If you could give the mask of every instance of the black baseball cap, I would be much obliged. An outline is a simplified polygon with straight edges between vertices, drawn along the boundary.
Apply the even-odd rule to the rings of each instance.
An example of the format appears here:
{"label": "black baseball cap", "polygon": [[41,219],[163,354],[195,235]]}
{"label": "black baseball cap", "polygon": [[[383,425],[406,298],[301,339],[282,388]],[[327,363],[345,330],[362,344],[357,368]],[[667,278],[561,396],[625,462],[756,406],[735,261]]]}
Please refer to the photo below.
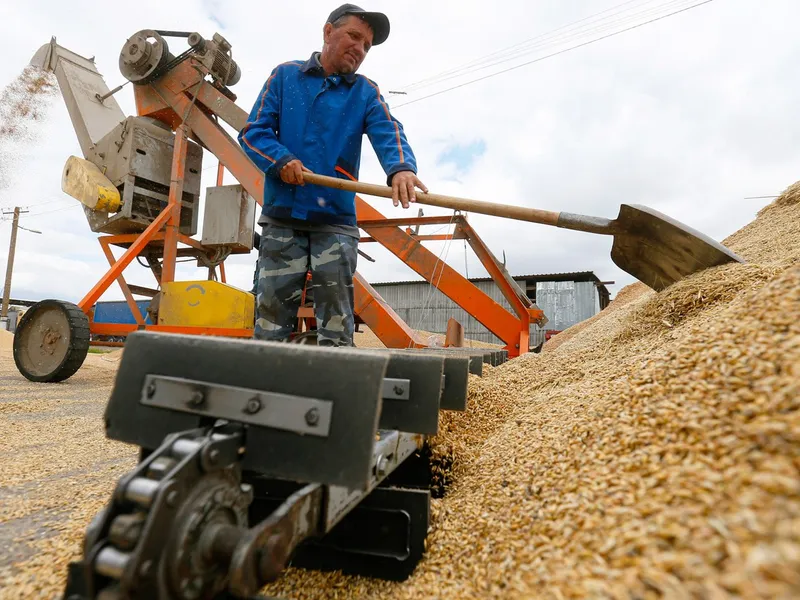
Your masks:
{"label": "black baseball cap", "polygon": [[333,23],[342,17],[349,15],[354,15],[360,17],[369,24],[373,31],[373,46],[376,46],[384,42],[388,38],[390,30],[390,25],[388,17],[384,14],[379,12],[369,12],[353,4],[343,4],[330,14],[326,23]]}

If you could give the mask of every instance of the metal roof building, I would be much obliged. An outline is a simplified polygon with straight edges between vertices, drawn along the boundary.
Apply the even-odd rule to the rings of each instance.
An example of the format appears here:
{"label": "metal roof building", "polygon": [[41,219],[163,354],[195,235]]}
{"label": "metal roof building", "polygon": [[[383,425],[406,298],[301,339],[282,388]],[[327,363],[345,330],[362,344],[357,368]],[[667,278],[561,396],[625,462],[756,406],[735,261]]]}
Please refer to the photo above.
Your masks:
{"label": "metal roof building", "polygon": [[[543,310],[549,321],[543,329],[532,324],[530,346],[535,348],[545,341],[545,331],[561,331],[591,317],[607,306],[610,300],[609,291],[593,272],[579,272],[513,276],[514,279],[530,299]],[[448,319],[452,317],[462,324],[466,338],[484,342],[502,344],[501,340],[489,331],[474,318],[426,281],[401,281],[371,284],[384,299],[412,328],[441,334],[445,334]],[[491,278],[469,278],[476,286],[509,311],[513,311],[498,287]]]}

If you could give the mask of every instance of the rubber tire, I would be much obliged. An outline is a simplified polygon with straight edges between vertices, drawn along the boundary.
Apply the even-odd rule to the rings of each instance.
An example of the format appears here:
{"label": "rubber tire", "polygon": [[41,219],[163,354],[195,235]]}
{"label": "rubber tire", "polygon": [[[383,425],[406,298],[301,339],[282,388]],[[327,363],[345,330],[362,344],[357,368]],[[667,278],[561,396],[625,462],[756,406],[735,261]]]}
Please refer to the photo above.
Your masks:
{"label": "rubber tire", "polygon": [[[35,382],[52,383],[64,381],[73,375],[81,367],[88,353],[90,334],[88,317],[77,305],[59,300],[48,299],[37,303],[26,311],[19,323],[15,333],[13,345],[13,355],[16,366],[20,373],[29,380]],[[61,363],[50,372],[43,375],[39,375],[29,372],[21,363],[20,357],[22,338],[21,334],[26,327],[33,326],[36,313],[43,308],[58,308],[65,314],[68,323],[70,338],[67,351]]]}

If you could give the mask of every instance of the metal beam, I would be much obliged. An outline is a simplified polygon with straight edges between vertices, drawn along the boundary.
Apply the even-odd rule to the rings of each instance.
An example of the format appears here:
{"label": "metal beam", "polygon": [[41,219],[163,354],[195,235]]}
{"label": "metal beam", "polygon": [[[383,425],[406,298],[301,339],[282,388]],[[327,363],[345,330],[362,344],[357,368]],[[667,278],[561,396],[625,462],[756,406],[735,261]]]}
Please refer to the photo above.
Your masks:
{"label": "metal beam", "polygon": [[358,221],[359,226],[365,225],[374,226],[385,226],[389,225],[400,226],[427,225],[445,225],[456,224],[465,220],[461,214],[454,216],[442,216],[420,217],[394,218],[372,219],[374,218],[362,219]]}
{"label": "metal beam", "polygon": [[[459,238],[451,234],[441,234],[423,235],[419,235],[411,234],[414,239],[421,241],[446,241]],[[368,236],[359,238],[359,243],[369,243],[379,241],[372,237]]]}
{"label": "metal beam", "polygon": [[428,346],[385,301],[360,274],[356,273],[354,277],[354,311],[388,348],[421,348]]}
{"label": "metal beam", "polygon": [[[374,226],[360,225],[363,229],[426,280],[434,284],[437,289],[463,308],[508,345],[508,349],[516,355],[521,351],[527,351],[527,347],[523,349],[519,344],[521,324],[519,320],[501,305],[440,259],[411,235],[393,225]],[[361,198],[356,195],[356,208],[361,222],[373,220],[385,219],[384,215]]]}

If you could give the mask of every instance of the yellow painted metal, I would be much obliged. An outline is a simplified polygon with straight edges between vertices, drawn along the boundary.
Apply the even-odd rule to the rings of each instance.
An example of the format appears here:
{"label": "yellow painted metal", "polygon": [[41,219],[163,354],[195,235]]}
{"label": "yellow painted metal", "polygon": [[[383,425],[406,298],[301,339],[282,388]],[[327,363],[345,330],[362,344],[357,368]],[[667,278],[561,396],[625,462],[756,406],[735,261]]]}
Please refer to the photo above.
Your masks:
{"label": "yellow painted metal", "polygon": [[220,282],[204,280],[198,281],[176,281],[163,284],[158,312],[158,325],[234,328],[254,328],[254,296],[250,293]]}
{"label": "yellow painted metal", "polygon": [[93,210],[105,212],[119,212],[121,205],[120,193],[114,185],[95,164],[76,156],[70,156],[65,165],[62,174],[62,190],[85,205]]}

